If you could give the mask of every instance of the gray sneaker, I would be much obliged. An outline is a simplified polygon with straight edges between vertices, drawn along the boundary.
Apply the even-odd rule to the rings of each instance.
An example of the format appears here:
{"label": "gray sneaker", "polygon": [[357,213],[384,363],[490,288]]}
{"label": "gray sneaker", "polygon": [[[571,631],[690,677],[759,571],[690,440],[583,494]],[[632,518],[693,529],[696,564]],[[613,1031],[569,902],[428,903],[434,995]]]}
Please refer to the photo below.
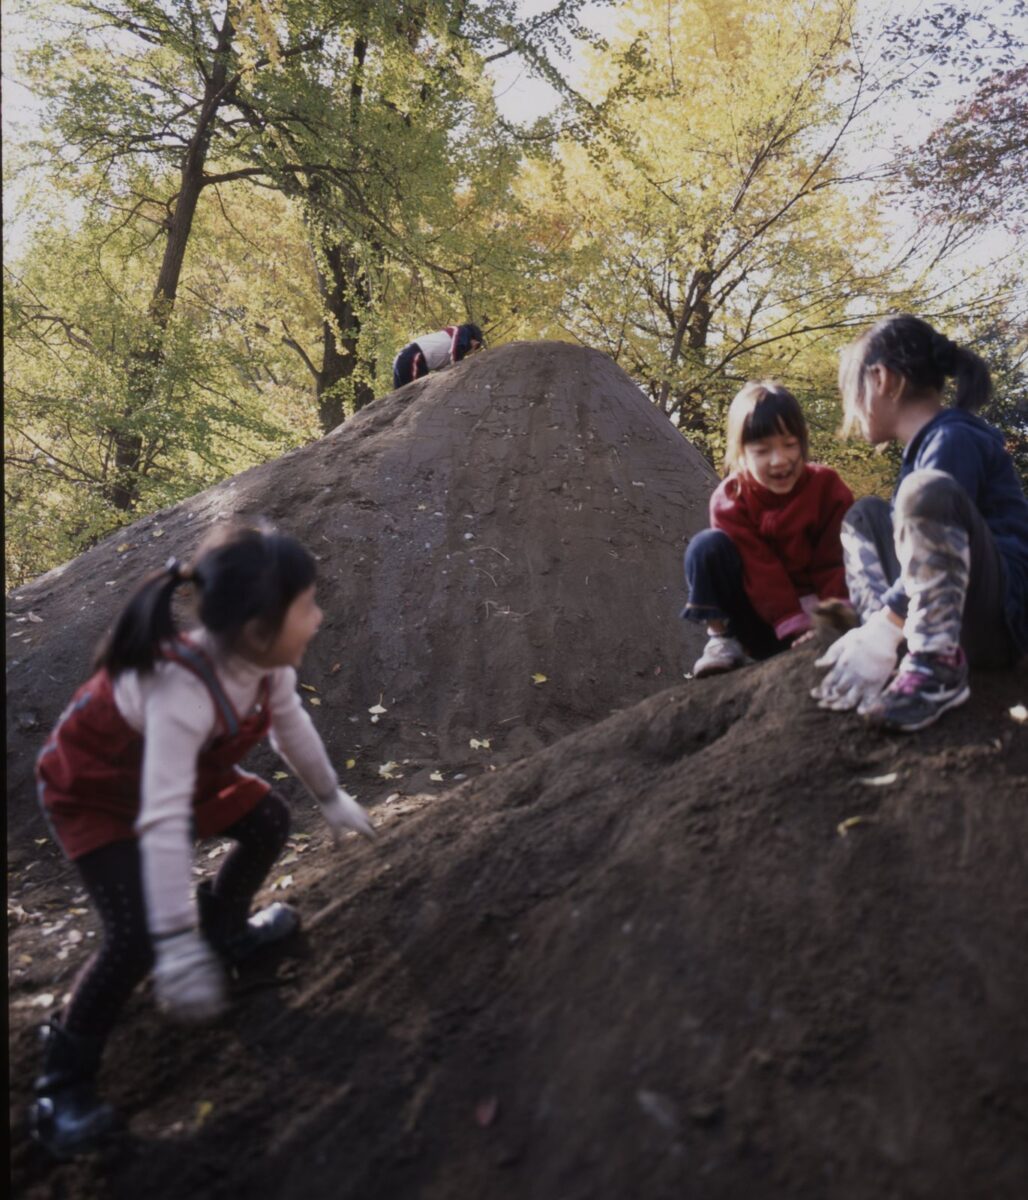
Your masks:
{"label": "gray sneaker", "polygon": [[947,711],[965,702],[970,695],[967,660],[961,648],[947,655],[934,653],[908,653],[902,661],[896,676],[867,715],[870,723],[885,729],[909,732],[921,730],[931,724]]}
{"label": "gray sneaker", "polygon": [[724,635],[711,635],[700,658],[695,663],[693,669],[694,679],[735,670],[746,662],[746,656],[742,646],[735,638]]}

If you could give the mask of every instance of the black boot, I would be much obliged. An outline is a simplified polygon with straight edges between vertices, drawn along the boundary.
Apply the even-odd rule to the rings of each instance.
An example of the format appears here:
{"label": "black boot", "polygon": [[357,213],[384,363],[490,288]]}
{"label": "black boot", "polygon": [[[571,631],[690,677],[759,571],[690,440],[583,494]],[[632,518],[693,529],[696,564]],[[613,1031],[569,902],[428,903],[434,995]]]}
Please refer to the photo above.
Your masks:
{"label": "black boot", "polygon": [[212,884],[205,880],[196,888],[201,930],[214,949],[230,964],[238,965],[258,952],[293,935],[300,928],[300,917],[296,908],[285,903],[275,902],[247,918],[246,909],[225,901],[214,893]]}
{"label": "black boot", "polygon": [[34,1084],[36,1097],[29,1111],[30,1135],[57,1159],[68,1159],[93,1149],[102,1138],[112,1132],[119,1124],[115,1110],[97,1097],[94,1084],[105,1039],[74,1035],[65,1030],[55,1017],[41,1030],[45,1041],[43,1073]]}

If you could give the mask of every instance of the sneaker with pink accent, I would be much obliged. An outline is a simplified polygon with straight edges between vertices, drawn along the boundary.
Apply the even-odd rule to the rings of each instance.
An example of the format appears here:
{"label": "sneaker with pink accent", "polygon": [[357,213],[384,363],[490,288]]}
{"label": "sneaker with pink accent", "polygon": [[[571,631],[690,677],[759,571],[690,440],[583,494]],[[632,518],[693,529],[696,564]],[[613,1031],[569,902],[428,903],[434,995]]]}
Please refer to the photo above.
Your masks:
{"label": "sneaker with pink accent", "polygon": [[871,723],[886,729],[908,732],[918,731],[930,725],[948,710],[964,703],[970,696],[967,660],[961,648],[950,654],[928,653],[908,653],[902,661],[896,676],[867,715]]}
{"label": "sneaker with pink accent", "polygon": [[744,665],[746,658],[745,651],[737,639],[728,636],[716,634],[710,636],[702,654],[693,666],[693,677],[697,678],[730,671]]}

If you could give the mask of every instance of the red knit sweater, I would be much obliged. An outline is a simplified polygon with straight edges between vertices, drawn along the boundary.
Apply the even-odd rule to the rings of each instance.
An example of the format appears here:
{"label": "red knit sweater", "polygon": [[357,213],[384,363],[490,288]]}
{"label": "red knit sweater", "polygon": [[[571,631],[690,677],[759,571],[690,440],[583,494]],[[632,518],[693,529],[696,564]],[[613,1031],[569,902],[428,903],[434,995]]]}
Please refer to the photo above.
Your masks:
{"label": "red knit sweater", "polygon": [[742,558],[746,594],[759,616],[773,627],[778,638],[792,637],[810,628],[810,619],[801,604],[800,596],[814,594],[820,599],[835,598],[848,599],[840,538],[841,521],[854,499],[848,487],[830,467],[809,463],[789,494],[777,495],[738,472],[729,475],[716,490],[710,500],[710,526],[728,534]]}

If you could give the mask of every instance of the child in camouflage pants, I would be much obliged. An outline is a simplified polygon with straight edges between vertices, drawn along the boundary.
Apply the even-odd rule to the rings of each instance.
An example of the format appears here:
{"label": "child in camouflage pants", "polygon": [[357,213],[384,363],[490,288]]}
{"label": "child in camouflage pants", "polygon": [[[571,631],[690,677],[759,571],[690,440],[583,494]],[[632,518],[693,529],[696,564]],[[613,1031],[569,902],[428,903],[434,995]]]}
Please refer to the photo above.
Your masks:
{"label": "child in camouflage pants", "polygon": [[[814,694],[823,708],[856,709],[884,728],[906,731],[920,730],[969,697],[968,666],[999,667],[1015,663],[1028,647],[1028,503],[1000,433],[969,411],[989,399],[991,378],[979,356],[954,344],[919,318],[903,315],[881,321],[845,352],[839,377],[847,423],[875,444],[897,438],[905,444],[901,474],[892,506],[874,496],[856,502],[841,527],[847,585],[862,624],[835,643],[817,663],[831,668]],[[943,407],[942,392],[947,375],[957,379],[956,407]],[[901,641],[908,651],[891,682]]]}

